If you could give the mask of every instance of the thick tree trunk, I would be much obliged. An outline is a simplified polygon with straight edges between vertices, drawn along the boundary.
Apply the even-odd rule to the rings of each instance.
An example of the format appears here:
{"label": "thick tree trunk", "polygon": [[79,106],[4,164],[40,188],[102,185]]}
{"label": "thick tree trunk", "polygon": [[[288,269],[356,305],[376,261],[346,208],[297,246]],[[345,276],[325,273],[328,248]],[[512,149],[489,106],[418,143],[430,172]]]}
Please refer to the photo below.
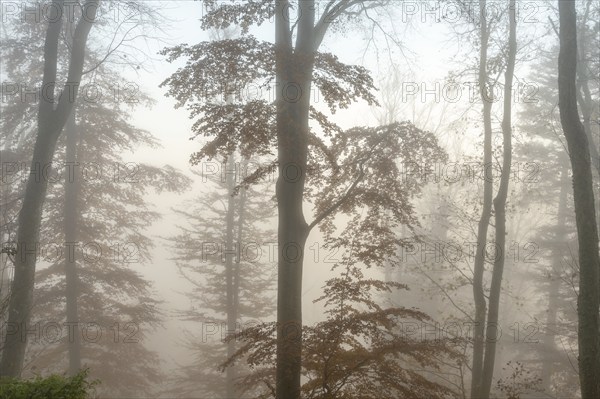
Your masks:
{"label": "thick tree trunk", "polygon": [[308,123],[310,96],[314,59],[314,44],[313,35],[315,7],[314,0],[299,2],[300,17],[297,28],[297,43],[293,51],[289,20],[286,15],[289,10],[289,3],[285,1],[277,2],[276,13],[277,129],[279,172],[276,188],[276,193],[278,208],[278,274],[276,395],[277,399],[298,399],[300,395],[302,332],[302,273],[304,249],[309,230],[303,212],[303,201],[308,149]]}
{"label": "thick tree trunk", "polygon": [[471,394],[472,399],[481,399],[483,365],[485,323],[486,315],[486,303],[483,285],[483,279],[485,259],[485,253],[489,223],[491,217],[493,188],[492,161],[492,134],[491,113],[493,92],[489,84],[487,69],[487,55],[489,34],[486,17],[486,0],[480,0],[480,37],[481,43],[479,63],[479,80],[480,92],[483,103],[484,135],[484,154],[483,161],[485,170],[484,177],[484,190],[482,211],[478,225],[476,253],[474,263],[473,290],[475,312],[473,334],[473,348]]}
{"label": "thick tree trunk", "polygon": [[574,203],[579,247],[578,251],[580,268],[578,302],[578,325],[579,371],[582,399],[600,398],[600,326],[599,319],[600,287],[600,263],[597,226],[595,219],[595,208],[589,144],[587,136],[578,114],[576,78],[577,64],[577,35],[575,5],[574,1],[559,1],[560,35],[560,49],[558,66],[559,106],[562,127],[567,141],[573,174]]}
{"label": "thick tree trunk", "polygon": [[65,247],[66,303],[66,319],[69,330],[68,341],[69,365],[69,375],[76,375],[81,370],[81,334],[79,329],[78,304],[78,278],[76,254],[79,246],[77,233],[78,215],[78,196],[79,180],[77,170],[77,148],[78,140],[77,128],[75,120],[75,109],[73,109],[65,127],[66,147],[65,187],[64,216]]}
{"label": "thick tree trunk", "polygon": [[65,92],[58,98],[58,102],[55,106],[55,83],[57,79],[58,42],[63,23],[64,7],[64,0],[53,0],[53,6],[48,8],[51,13],[44,46],[44,71],[38,116],[38,129],[31,166],[32,172],[29,176],[18,219],[17,242],[17,253],[15,259],[15,270],[11,293],[7,331],[0,364],[0,376],[19,377],[22,370],[27,342],[29,334],[39,339],[39,330],[34,326],[30,326],[30,315],[33,302],[33,290],[43,204],[45,200],[48,181],[47,177],[48,169],[54,155],[56,143],[75,102],[82,74],[86,42],[96,14],[99,0],[89,0],[84,3],[83,10],[85,17],[80,19],[75,30]]}
{"label": "thick tree trunk", "polygon": [[47,180],[42,174],[42,170],[51,162],[55,148],[57,135],[53,132],[38,135],[31,165],[32,173],[29,177],[21,210],[18,218],[17,247],[17,253],[15,259],[15,270],[11,290],[7,331],[0,364],[0,376],[19,377],[23,366],[27,340],[31,336],[35,339],[40,339],[39,330],[34,326],[29,326],[30,314],[33,303],[33,290],[36,260],[39,249],[39,236],[42,213],[42,208],[47,188]]}
{"label": "thick tree trunk", "polygon": [[546,327],[543,345],[543,350],[547,353],[552,350],[553,356],[542,361],[542,379],[546,393],[552,393],[552,378],[555,368],[556,360],[553,352],[555,345],[558,300],[561,278],[560,278],[562,259],[563,255],[560,246],[566,242],[566,229],[565,229],[567,210],[567,195],[568,171],[565,166],[561,172],[559,203],[557,212],[556,233],[553,245],[552,256],[553,261],[552,266],[551,279],[548,290],[548,312],[546,320]]}
{"label": "thick tree trunk", "polygon": [[502,278],[505,261],[506,245],[506,206],[512,161],[512,90],[517,47],[516,34],[516,25],[515,0],[509,0],[509,41],[507,63],[505,76],[502,129],[503,137],[503,161],[501,178],[497,195],[494,200],[495,220],[496,254],[494,262],[489,299],[489,305],[487,321],[485,351],[482,379],[483,379],[481,397],[489,398],[495,363],[496,345],[498,337],[498,320]]}

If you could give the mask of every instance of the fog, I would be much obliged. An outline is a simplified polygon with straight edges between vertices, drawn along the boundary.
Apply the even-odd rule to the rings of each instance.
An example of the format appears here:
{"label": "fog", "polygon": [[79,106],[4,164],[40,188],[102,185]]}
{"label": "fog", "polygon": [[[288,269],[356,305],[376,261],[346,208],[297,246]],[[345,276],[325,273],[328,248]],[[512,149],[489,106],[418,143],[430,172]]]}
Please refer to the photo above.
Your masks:
{"label": "fog", "polygon": [[594,398],[600,396],[600,265],[598,243],[600,216],[600,6],[592,0],[559,1],[221,0],[185,1],[0,1],[1,111],[0,398],[435,398]]}

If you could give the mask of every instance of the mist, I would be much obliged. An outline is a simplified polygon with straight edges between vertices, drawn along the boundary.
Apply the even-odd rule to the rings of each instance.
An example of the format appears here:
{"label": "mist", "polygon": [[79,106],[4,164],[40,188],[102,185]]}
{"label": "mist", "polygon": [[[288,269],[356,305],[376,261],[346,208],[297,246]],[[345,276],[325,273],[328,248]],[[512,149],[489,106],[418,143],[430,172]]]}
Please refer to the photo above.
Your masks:
{"label": "mist", "polygon": [[429,1],[358,0],[38,1],[0,1],[0,165],[0,398],[269,398],[284,399],[415,398],[512,399],[600,397],[600,259],[598,232],[600,221],[600,5],[590,0],[560,1],[473,0]]}

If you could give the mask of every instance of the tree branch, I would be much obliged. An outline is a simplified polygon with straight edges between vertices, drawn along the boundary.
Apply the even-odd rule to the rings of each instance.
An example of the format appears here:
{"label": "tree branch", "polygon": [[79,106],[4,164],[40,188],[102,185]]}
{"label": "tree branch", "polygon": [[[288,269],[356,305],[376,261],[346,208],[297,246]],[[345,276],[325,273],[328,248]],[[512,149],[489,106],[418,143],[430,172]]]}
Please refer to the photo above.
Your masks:
{"label": "tree branch", "polygon": [[359,164],[360,171],[359,175],[346,192],[346,193],[327,209],[317,216],[309,226],[307,231],[311,231],[313,227],[314,227],[324,219],[329,216],[337,209],[352,195],[354,190],[363,178],[365,174],[362,163]]}
{"label": "tree branch", "polygon": [[[87,0],[82,7],[82,14],[74,32],[72,50],[66,84],[59,97],[59,102],[56,109],[56,126],[64,126],[69,115],[75,103],[82,76],[86,45],[88,36],[95,20],[97,11],[99,6],[99,0]],[[61,129],[54,134],[60,134]]]}

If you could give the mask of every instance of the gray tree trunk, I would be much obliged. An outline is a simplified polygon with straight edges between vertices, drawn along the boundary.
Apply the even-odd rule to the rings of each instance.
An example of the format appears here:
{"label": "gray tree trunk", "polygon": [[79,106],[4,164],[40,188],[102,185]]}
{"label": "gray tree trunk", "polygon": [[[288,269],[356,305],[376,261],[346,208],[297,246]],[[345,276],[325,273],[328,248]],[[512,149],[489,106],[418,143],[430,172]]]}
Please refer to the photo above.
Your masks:
{"label": "gray tree trunk", "polygon": [[512,90],[517,49],[516,28],[516,9],[515,0],[509,0],[509,34],[507,64],[505,74],[502,129],[503,137],[503,157],[502,172],[498,192],[493,202],[495,213],[495,226],[496,248],[497,252],[494,261],[490,290],[486,332],[485,352],[482,377],[483,379],[481,397],[488,398],[490,394],[495,362],[496,346],[498,334],[498,322],[501,288],[506,250],[506,206],[512,162]]}
{"label": "gray tree trunk", "polygon": [[574,199],[578,241],[579,246],[578,251],[580,271],[578,301],[578,325],[579,373],[582,398],[589,399],[600,397],[600,325],[599,321],[600,287],[600,263],[597,226],[595,218],[595,208],[589,142],[578,113],[576,80],[577,66],[577,33],[575,3],[571,1],[558,1],[559,9],[560,29],[559,33],[560,45],[558,68],[559,104],[561,123],[567,143],[573,174]]}
{"label": "gray tree trunk", "polygon": [[480,0],[480,35],[479,80],[480,92],[483,103],[484,135],[484,155],[483,160],[485,171],[483,203],[480,219],[478,224],[476,253],[474,263],[473,290],[475,312],[473,334],[473,348],[471,394],[472,399],[480,399],[483,386],[482,376],[483,372],[484,342],[486,311],[486,303],[483,285],[483,278],[488,229],[491,216],[493,194],[492,155],[492,126],[491,119],[492,97],[493,92],[489,85],[489,79],[487,71],[488,48],[489,34],[486,16],[486,0]]}
{"label": "gray tree trunk", "polygon": [[276,192],[278,211],[278,276],[276,394],[277,399],[298,399],[300,395],[302,332],[302,275],[304,248],[309,230],[303,212],[303,201],[308,149],[308,121],[311,87],[314,59],[314,43],[313,34],[315,9],[313,0],[299,2],[301,17],[298,22],[295,52],[292,43],[289,19],[285,16],[289,8],[289,1],[278,2],[276,8],[276,31],[277,127],[279,174],[276,186]]}

